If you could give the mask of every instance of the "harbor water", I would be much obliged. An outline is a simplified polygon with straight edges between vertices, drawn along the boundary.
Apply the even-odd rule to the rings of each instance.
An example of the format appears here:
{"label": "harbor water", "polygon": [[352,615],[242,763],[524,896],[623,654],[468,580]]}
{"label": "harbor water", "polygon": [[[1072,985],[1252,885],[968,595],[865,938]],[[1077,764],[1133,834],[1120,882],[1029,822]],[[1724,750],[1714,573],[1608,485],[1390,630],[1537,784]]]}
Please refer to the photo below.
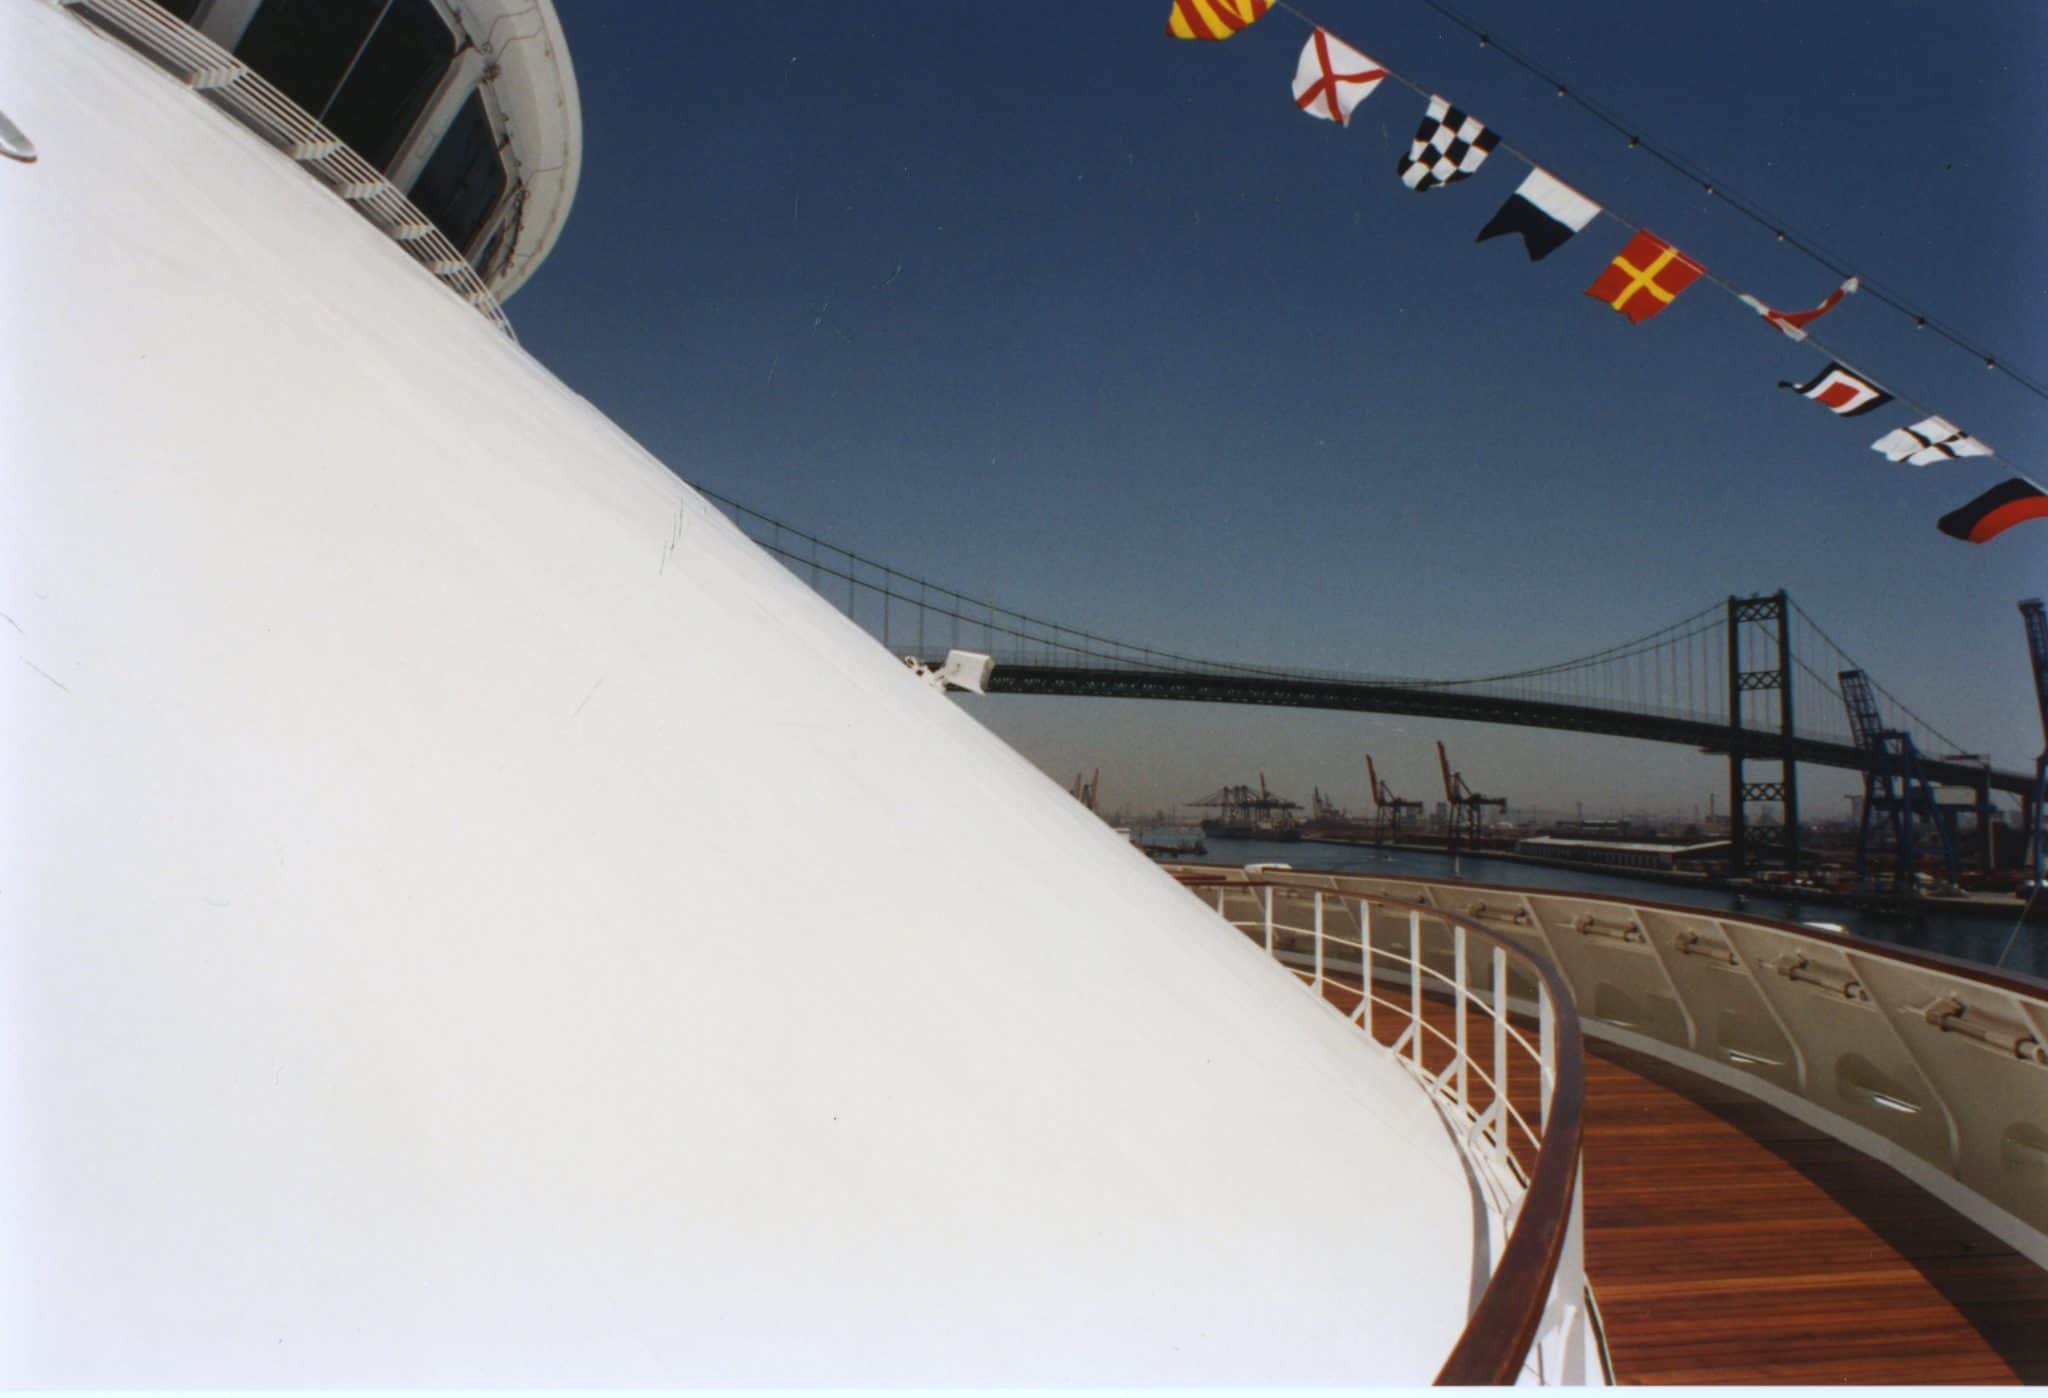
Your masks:
{"label": "harbor water", "polygon": [[2048,927],[2037,921],[2018,926],[2023,904],[2015,898],[2008,914],[1982,915],[1937,911],[1902,918],[1849,907],[1735,893],[1727,889],[1645,880],[1599,870],[1555,867],[1474,855],[1313,842],[1238,841],[1210,837],[1200,862],[1240,865],[1257,862],[1283,863],[1301,869],[1569,890],[1698,907],[1796,923],[1826,923],[1856,936],[1995,966],[2004,951],[2003,969],[2048,980]]}

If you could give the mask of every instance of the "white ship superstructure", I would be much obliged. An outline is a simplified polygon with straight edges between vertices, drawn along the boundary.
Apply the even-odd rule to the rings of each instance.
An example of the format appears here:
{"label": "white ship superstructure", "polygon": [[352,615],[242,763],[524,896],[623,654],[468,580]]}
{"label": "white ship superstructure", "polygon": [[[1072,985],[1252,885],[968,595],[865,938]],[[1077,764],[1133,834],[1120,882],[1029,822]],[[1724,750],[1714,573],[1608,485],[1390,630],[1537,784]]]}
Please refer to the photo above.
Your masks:
{"label": "white ship superstructure", "polygon": [[[0,1386],[1428,1381],[1459,1334],[1489,1259],[1472,1185],[1438,1111],[1400,1067],[1047,780],[823,604],[407,250],[426,235],[400,215],[357,216],[376,181],[314,178],[335,153],[295,147],[209,100],[206,76],[160,69],[50,0],[0,0],[0,104],[41,158],[0,164],[0,245],[6,249],[0,580],[6,831],[0,883]],[[270,81],[404,194],[495,295],[514,290],[562,226],[580,159],[573,76],[551,5],[187,2],[163,8],[225,54],[278,40]],[[364,13],[414,45],[349,31],[352,69],[294,28]]]}

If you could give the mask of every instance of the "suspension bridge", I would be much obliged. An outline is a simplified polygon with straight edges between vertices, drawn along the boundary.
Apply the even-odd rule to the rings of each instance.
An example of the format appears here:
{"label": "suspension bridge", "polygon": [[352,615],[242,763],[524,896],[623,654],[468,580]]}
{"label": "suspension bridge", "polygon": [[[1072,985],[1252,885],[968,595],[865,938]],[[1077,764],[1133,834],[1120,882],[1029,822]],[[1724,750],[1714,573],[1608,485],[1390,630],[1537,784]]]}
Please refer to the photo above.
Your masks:
{"label": "suspension bridge", "polygon": [[[1845,672],[1867,673],[1786,593],[1728,597],[1668,625],[1595,652],[1540,666],[1454,679],[1315,670],[1207,659],[1124,641],[1044,619],[892,568],[699,485],[743,531],[894,652],[935,667],[952,648],[986,653],[997,661],[988,692],[1241,704],[1407,715],[1551,729],[1677,744],[1727,758],[1734,868],[1762,843],[1792,864],[1798,862],[1798,766],[1808,764],[1869,773],[1872,749],[1853,732],[1841,688]],[[1974,791],[1978,811],[1988,813],[1993,791],[2032,801],[2036,773],[1999,769],[1936,728],[1872,678],[1867,680],[1887,729],[1910,735],[1927,780]],[[1780,808],[1776,825],[1754,823],[1748,811],[1758,805]]]}

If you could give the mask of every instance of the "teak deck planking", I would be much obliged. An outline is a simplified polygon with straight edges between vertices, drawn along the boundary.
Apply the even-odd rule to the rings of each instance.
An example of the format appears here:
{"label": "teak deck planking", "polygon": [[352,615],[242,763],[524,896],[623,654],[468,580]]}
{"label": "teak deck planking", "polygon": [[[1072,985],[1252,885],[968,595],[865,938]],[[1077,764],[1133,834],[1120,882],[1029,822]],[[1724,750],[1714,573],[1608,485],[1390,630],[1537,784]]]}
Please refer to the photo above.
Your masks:
{"label": "teak deck planking", "polygon": [[2048,1381],[2048,1274],[1888,1166],[1734,1089],[1615,1045],[1589,1039],[1585,1191],[1585,1257],[1619,1382],[1651,1383],[1956,1383]]}
{"label": "teak deck planking", "polygon": [[[1762,1102],[1644,1054],[1588,1038],[1584,1166],[1585,1257],[1617,1382],[1628,1384],[2048,1383],[2048,1274],[1891,1168]],[[1532,1065],[1524,1058],[1511,1067],[1510,1095],[1519,1109],[1534,1113]],[[1406,1025],[1404,1013],[1375,1012],[1375,1038],[1390,1043]],[[1450,1034],[1450,1004],[1429,996],[1424,1017]],[[1356,1006],[1356,993],[1331,985],[1326,994],[1343,1010]],[[1441,1069],[1449,1052],[1431,1041],[1424,1053],[1427,1068]],[[1491,1026],[1475,1014],[1470,1031],[1490,1044]],[[1407,993],[1381,989],[1404,1005]]]}

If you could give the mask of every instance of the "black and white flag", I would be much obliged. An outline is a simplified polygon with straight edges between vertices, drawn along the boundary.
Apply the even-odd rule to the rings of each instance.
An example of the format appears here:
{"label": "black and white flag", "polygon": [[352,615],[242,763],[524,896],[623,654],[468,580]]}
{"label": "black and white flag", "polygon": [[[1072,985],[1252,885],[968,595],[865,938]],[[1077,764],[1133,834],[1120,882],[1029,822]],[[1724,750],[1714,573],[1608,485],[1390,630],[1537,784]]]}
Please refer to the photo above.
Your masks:
{"label": "black and white flag", "polygon": [[1939,416],[1932,416],[1911,426],[1890,432],[1873,444],[1872,448],[1894,462],[1903,461],[1922,467],[1962,457],[1994,455],[1992,449],[1982,441],[1963,433],[1961,429]]}
{"label": "black and white flag", "polygon": [[1532,261],[1544,258],[1586,227],[1601,211],[1601,207],[1537,167],[1533,167],[1527,177],[1479,233],[1476,242],[1507,235],[1521,235]]}
{"label": "black and white flag", "polygon": [[1419,192],[1462,179],[1475,172],[1499,141],[1499,135],[1437,96],[1431,96],[1427,114],[1419,126],[1408,155],[1399,161],[1398,172],[1405,185]]}

